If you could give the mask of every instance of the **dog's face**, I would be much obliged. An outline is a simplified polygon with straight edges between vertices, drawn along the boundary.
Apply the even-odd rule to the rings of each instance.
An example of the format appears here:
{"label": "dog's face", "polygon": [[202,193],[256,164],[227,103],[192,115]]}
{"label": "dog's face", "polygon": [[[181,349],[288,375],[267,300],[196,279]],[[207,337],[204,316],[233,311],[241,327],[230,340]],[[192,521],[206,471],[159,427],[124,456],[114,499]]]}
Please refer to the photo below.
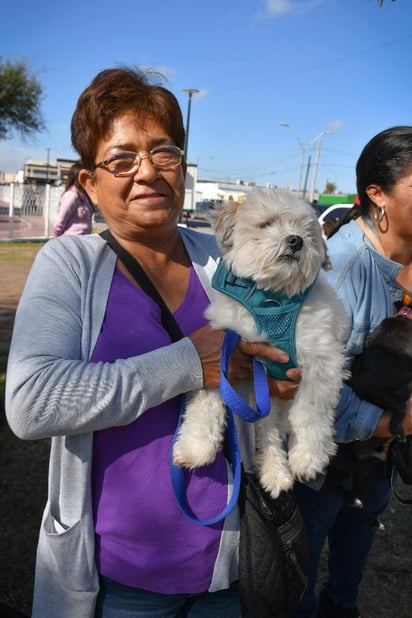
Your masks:
{"label": "dog's face", "polygon": [[226,265],[237,276],[254,280],[259,288],[273,290],[290,297],[302,291],[313,283],[321,267],[326,269],[330,267],[320,225],[312,207],[287,192],[268,189],[253,191],[242,204],[233,203],[219,205],[211,215],[211,223]]}

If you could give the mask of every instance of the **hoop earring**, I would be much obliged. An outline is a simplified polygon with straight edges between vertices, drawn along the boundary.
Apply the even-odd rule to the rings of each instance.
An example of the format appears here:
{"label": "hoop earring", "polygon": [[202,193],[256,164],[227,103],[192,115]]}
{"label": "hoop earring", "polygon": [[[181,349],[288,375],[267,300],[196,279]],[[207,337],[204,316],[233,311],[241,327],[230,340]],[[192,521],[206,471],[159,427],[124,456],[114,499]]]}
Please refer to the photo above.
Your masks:
{"label": "hoop earring", "polygon": [[[377,224],[379,231],[383,234],[387,232],[389,228],[389,223],[384,206],[380,206],[379,211],[377,209],[374,214],[374,218]],[[385,220],[385,226],[384,228],[382,224]]]}
{"label": "hoop earring", "polygon": [[386,216],[385,209],[383,206],[381,206],[378,212],[378,206],[377,209],[375,211],[374,215],[374,219],[378,225],[380,225]]}

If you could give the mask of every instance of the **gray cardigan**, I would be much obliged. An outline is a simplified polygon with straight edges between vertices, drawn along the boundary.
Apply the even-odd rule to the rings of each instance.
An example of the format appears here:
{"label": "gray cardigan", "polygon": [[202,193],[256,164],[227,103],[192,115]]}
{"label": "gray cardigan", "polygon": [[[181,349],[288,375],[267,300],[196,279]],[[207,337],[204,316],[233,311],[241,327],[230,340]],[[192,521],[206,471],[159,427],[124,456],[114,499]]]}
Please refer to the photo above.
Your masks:
{"label": "gray cardigan", "polygon": [[[116,256],[98,235],[84,236],[66,236],[49,241],[38,254],[29,276],[17,311],[9,358],[6,386],[6,413],[11,429],[22,439],[52,438],[49,475],[48,501],[43,515],[38,546],[32,618],[92,618],[99,587],[94,555],[94,532],[90,485],[93,432],[110,427],[129,424],[148,409],[182,393],[202,388],[203,382],[201,362],[191,340],[185,338],[171,345],[140,356],[109,362],[88,363],[101,329],[116,260]],[[213,236],[182,228],[181,233],[187,250],[205,290],[211,295],[210,281],[219,253]],[[231,543],[237,543],[237,537],[231,534]]]}

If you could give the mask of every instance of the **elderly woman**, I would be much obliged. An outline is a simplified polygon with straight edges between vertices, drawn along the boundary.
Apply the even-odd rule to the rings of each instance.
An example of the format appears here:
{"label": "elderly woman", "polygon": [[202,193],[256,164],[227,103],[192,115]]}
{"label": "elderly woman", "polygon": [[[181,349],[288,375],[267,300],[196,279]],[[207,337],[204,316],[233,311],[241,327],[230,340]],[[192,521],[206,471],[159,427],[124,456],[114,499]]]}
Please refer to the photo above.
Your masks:
{"label": "elderly woman", "polygon": [[[354,207],[328,242],[328,251],[333,268],[325,275],[340,297],[351,319],[352,329],[347,345],[348,358],[352,359],[363,351],[366,337],[385,318],[395,314],[395,303],[401,300],[405,291],[412,292],[412,126],[396,126],[383,131],[372,138],[364,148],[358,160],[356,170],[359,205]],[[360,612],[357,606],[359,589],[368,555],[373,543],[376,530],[370,527],[360,511],[345,504],[341,496],[325,487],[318,489],[297,483],[295,491],[307,526],[311,548],[312,565],[308,587],[295,618],[360,618]],[[392,413],[357,397],[349,386],[344,385],[336,416],[336,441],[343,443],[366,440],[372,437],[391,438],[390,422]],[[375,460],[375,480],[368,493],[365,506],[372,516],[376,517],[384,511],[389,501],[390,491],[384,463]],[[318,602],[315,595],[316,577],[320,557],[326,538],[329,546],[329,573]],[[412,435],[412,401],[410,398],[403,425],[405,435]]]}
{"label": "elderly woman", "polygon": [[[115,241],[140,263],[174,316],[184,336],[174,344],[163,325],[159,305],[142,290],[123,263],[100,235],[66,236],[49,241],[39,253],[30,274],[16,316],[7,377],[7,415],[12,430],[23,439],[52,438],[48,500],[41,525],[32,618],[114,618],[131,616],[239,618],[241,612],[237,590],[239,517],[237,507],[220,523],[212,526],[198,526],[181,513],[171,487],[169,465],[173,437],[178,421],[180,397],[185,392],[219,385],[222,332],[211,330],[203,316],[218,255],[214,237],[177,226],[185,196],[184,130],[180,108],[172,92],[152,83],[152,76],[126,67],[101,71],[80,96],[72,121],[72,142],[84,165],[78,178],[94,204],[98,204]],[[193,511],[204,517],[212,516],[226,507],[231,470],[221,452],[210,466],[186,473],[187,491]],[[269,345],[240,343],[229,370],[234,381],[250,375],[251,356],[257,354],[285,362],[288,357]],[[293,395],[293,382],[271,383],[271,390],[286,398]],[[240,445],[245,462],[251,454],[244,440]],[[287,376],[299,381],[299,371],[291,368]]]}

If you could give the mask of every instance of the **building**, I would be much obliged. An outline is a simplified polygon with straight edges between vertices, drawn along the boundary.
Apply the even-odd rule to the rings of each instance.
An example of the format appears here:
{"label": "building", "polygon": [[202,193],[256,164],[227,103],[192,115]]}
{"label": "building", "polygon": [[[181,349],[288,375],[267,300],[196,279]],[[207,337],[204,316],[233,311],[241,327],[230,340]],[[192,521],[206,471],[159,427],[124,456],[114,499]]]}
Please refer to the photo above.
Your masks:
{"label": "building", "polygon": [[[219,201],[229,201],[233,200],[241,203],[250,191],[258,186],[260,186],[253,182],[246,183],[241,180],[235,181],[221,181],[201,179],[197,181],[196,188],[196,193],[202,197],[198,198],[202,200]],[[267,188],[275,186],[269,183],[264,186]]]}
{"label": "building", "polygon": [[30,160],[25,163],[22,172],[22,174],[18,173],[17,178],[18,182],[37,184],[63,184],[67,179],[70,168],[75,162],[75,160],[58,158],[55,163],[47,163]]}

